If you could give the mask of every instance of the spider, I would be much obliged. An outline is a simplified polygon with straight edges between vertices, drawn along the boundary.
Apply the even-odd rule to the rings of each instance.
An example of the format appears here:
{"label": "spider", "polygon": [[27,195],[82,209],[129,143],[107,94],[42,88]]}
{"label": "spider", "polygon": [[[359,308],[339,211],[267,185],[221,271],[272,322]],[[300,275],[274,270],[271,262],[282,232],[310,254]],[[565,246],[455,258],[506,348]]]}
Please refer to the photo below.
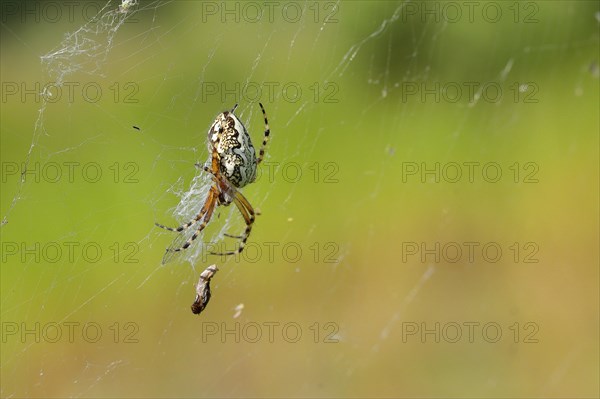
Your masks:
{"label": "spider", "polygon": [[181,245],[178,239],[167,249],[162,263],[166,264],[174,253],[187,249],[209,223],[216,207],[220,205],[229,206],[232,202],[236,205],[246,224],[245,232],[240,236],[225,234],[226,236],[239,239],[239,247],[235,250],[221,253],[209,252],[214,255],[234,255],[242,252],[252,229],[256,214],[249,202],[239,190],[256,179],[256,168],[264,158],[265,150],[270,134],[270,130],[266,114],[263,105],[259,103],[265,121],[265,130],[262,145],[257,157],[247,130],[234,113],[238,105],[237,103],[230,111],[224,111],[218,115],[208,131],[208,150],[211,155],[210,163],[201,168],[212,175],[213,184],[210,188],[206,199],[199,213],[190,221],[178,227],[174,228],[155,223],[158,227],[176,232],[182,232],[199,222],[193,235]]}

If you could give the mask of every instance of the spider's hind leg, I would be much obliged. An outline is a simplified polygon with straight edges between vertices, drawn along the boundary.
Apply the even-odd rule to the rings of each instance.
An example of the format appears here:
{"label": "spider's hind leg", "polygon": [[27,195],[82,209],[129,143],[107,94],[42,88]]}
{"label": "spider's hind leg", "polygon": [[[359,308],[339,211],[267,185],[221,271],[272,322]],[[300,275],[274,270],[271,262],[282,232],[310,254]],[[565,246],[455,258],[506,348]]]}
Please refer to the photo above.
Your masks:
{"label": "spider's hind leg", "polygon": [[258,158],[257,159],[257,164],[260,164],[263,160],[265,155],[266,147],[267,144],[270,136],[270,130],[266,113],[262,104],[259,101],[259,105],[262,111],[264,119],[265,125],[265,130],[262,144],[260,149]]}

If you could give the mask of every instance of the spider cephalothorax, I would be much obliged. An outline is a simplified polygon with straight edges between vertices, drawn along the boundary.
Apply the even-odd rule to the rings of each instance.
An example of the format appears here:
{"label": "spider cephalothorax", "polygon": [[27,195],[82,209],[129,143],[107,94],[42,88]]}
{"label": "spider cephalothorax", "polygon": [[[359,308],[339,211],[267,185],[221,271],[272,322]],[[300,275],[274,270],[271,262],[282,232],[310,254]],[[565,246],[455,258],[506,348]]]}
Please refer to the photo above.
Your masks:
{"label": "spider cephalothorax", "polygon": [[179,245],[178,241],[168,249],[163,260],[163,264],[169,261],[172,254],[188,248],[209,222],[216,206],[222,205],[227,206],[233,202],[240,212],[246,224],[246,228],[242,236],[231,236],[241,240],[237,250],[221,253],[210,252],[217,255],[232,255],[242,251],[252,228],[255,218],[254,210],[248,201],[238,189],[255,181],[257,165],[263,160],[266,146],[270,133],[267,117],[263,106],[259,102],[265,122],[265,129],[263,141],[258,157],[257,157],[247,130],[240,120],[233,114],[238,105],[236,104],[231,111],[226,111],[218,115],[208,131],[208,147],[211,157],[208,163],[202,168],[213,176],[213,184],[201,209],[194,219],[176,228],[172,228],[156,223],[157,226],[171,231],[181,232],[200,222],[194,233],[183,245]]}

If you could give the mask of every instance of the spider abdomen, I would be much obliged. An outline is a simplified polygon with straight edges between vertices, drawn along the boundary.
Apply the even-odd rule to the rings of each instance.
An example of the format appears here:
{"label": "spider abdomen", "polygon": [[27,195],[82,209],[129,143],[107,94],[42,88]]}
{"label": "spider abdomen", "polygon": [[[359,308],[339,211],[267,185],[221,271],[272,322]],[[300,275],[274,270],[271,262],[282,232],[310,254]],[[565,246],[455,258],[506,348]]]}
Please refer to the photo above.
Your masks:
{"label": "spider abdomen", "polygon": [[240,120],[232,112],[226,111],[217,116],[215,121],[208,132],[210,142],[209,147],[214,147],[218,155],[220,173],[226,177],[235,187],[240,188],[254,181],[256,177],[256,167],[257,163],[255,150],[253,146],[247,130]]}

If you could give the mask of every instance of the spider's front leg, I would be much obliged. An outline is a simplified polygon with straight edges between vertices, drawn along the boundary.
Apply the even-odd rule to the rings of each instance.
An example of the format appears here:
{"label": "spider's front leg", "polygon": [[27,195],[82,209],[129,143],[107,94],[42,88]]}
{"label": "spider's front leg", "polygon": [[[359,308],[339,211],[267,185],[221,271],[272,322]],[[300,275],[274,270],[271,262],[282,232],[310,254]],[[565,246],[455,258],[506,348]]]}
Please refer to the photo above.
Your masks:
{"label": "spider's front leg", "polygon": [[247,199],[239,191],[232,187],[230,187],[230,192],[232,195],[232,200],[240,212],[246,224],[246,228],[242,236],[237,236],[226,234],[226,236],[240,239],[240,244],[236,250],[219,253],[215,252],[210,252],[210,254],[215,255],[222,256],[235,255],[242,252],[246,244],[246,242],[251,232],[255,218],[255,212]]}
{"label": "spider's front leg", "polygon": [[[156,222],[155,223],[156,226],[170,231],[176,232],[180,232],[187,229],[196,223],[203,218],[208,211],[211,205],[211,201],[207,199],[199,213],[190,221],[180,226],[175,228],[166,226]],[[210,199],[210,192],[208,197]]]}
{"label": "spider's front leg", "polygon": [[[176,232],[180,232],[188,228],[193,225],[201,219],[207,212],[211,201],[207,200],[204,204],[200,212],[190,221],[180,226],[175,228],[166,226],[155,222],[155,226],[171,231]],[[198,168],[201,168],[211,174],[215,180],[215,183],[217,180],[217,175],[210,170],[205,165],[201,166],[198,162],[194,165]],[[212,164],[213,170],[218,170],[218,156],[214,151],[212,157]],[[216,167],[217,169],[213,169]]]}
{"label": "spider's front leg", "polygon": [[204,217],[202,221],[194,233],[181,247],[175,248],[170,248],[165,252],[178,252],[187,249],[192,243],[199,235],[204,229],[210,221],[213,214],[215,208],[218,204],[218,195],[219,197],[218,189],[213,185],[210,190],[206,201],[202,209],[206,209]]}
{"label": "spider's front leg", "polygon": [[188,228],[193,225],[201,219],[202,219],[205,214],[207,213],[209,205],[209,201],[206,201],[200,212],[190,221],[180,226],[175,228],[166,226],[155,222],[155,226],[171,231],[176,232],[180,232],[187,229]]}

